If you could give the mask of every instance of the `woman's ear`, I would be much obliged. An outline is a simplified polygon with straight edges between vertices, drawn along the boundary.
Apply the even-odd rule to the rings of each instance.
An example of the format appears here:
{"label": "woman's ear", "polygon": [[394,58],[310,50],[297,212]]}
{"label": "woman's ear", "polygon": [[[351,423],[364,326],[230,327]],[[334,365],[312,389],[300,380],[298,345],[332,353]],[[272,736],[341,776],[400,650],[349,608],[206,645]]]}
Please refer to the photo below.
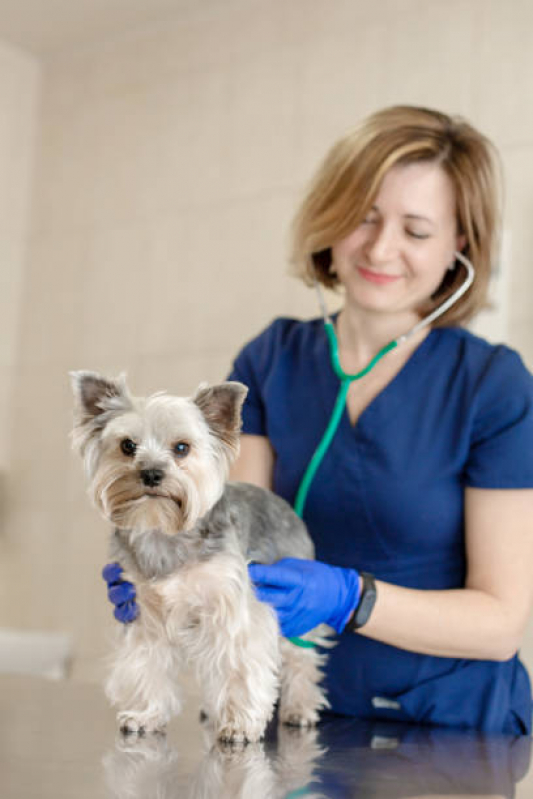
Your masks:
{"label": "woman's ear", "polygon": [[467,244],[467,239],[465,234],[459,234],[456,239],[456,251],[462,253]]}

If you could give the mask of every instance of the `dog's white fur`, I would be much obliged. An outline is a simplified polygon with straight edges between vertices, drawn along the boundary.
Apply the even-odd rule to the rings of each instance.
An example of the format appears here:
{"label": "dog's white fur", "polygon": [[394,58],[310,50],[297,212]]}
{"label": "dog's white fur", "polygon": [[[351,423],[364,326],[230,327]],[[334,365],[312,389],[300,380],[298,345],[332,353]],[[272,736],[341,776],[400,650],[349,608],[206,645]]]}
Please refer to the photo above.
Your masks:
{"label": "dog's white fur", "polygon": [[221,553],[203,563],[184,566],[180,573],[153,585],[138,586],[138,601],[142,611],[138,620],[123,631],[122,640],[114,655],[111,674],[106,686],[106,692],[112,703],[121,709],[118,715],[120,726],[130,731],[161,729],[180,710],[179,673],[186,660],[193,663],[202,688],[204,709],[214,725],[218,737],[225,740],[259,740],[277,699],[280,664],[277,623],[270,609],[256,599],[246,575],[246,564],[243,558],[231,553]]}
{"label": "dog's white fur", "polygon": [[[327,701],[319,684],[324,656],[281,639],[274,610],[257,600],[246,569],[249,553],[243,544],[238,509],[227,503],[216,518],[211,515],[224,491],[229,466],[238,451],[240,408],[246,392],[238,383],[200,388],[194,398],[178,398],[160,394],[141,400],[132,399],[123,380],[111,381],[86,371],[73,374],[77,419],[73,434],[74,444],[83,454],[93,499],[105,517],[115,525],[114,553],[125,570],[123,577],[135,583],[141,613],[134,623],[119,627],[106,688],[107,697],[117,708],[120,727],[130,732],[160,731],[180,709],[179,674],[186,662],[193,662],[203,691],[204,708],[217,738],[232,741],[258,741],[263,735],[281,689],[280,721],[302,727],[314,724]],[[157,486],[147,487],[141,478],[143,470],[157,468],[165,475]],[[125,439],[135,443],[135,452],[129,458],[120,448]],[[175,456],[175,442],[187,442],[187,457]],[[266,494],[258,496],[267,508],[282,501]],[[246,530],[248,550],[259,530]],[[264,535],[281,536],[280,530],[265,530]]]}

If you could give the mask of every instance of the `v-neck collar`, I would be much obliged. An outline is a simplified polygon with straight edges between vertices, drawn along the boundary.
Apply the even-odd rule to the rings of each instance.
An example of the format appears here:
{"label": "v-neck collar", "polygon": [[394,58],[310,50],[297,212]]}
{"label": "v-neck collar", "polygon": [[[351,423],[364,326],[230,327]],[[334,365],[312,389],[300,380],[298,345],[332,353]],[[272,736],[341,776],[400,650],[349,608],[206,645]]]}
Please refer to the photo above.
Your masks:
{"label": "v-neck collar", "polygon": [[[370,402],[362,412],[354,424],[350,422],[347,406],[345,406],[339,427],[353,434],[359,432],[375,420],[385,423],[392,419],[394,412],[399,404],[405,401],[406,393],[402,388],[408,385],[417,367],[421,364],[436,342],[439,328],[433,328],[413,352],[399,370],[377,395]],[[333,369],[330,357],[329,346],[325,330],[322,329],[319,353],[321,366],[320,370],[323,404],[327,418],[326,424],[330,417],[341,384]],[[339,312],[331,316],[334,324]]]}

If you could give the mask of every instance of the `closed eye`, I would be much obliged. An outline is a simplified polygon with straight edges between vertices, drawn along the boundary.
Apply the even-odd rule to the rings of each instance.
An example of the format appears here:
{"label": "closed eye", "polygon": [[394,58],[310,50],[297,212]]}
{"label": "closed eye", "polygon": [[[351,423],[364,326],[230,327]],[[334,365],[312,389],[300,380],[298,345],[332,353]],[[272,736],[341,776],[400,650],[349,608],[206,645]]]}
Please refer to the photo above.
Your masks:
{"label": "closed eye", "polygon": [[430,238],[429,234],[423,234],[417,233],[413,231],[407,230],[407,235],[408,235],[413,238],[421,240]]}

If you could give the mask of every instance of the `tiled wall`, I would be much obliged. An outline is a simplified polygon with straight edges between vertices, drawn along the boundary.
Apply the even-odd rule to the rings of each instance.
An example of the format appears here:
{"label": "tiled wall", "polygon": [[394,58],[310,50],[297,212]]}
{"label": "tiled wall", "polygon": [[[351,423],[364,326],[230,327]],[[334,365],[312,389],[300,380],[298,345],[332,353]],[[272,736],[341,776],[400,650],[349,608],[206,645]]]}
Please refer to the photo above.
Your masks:
{"label": "tiled wall", "polygon": [[78,637],[78,677],[98,674],[95,665],[112,622],[98,573],[106,559],[105,526],[87,503],[80,466],[69,451],[70,398],[67,373],[72,368],[99,369],[112,374],[126,369],[137,393],[164,389],[189,393],[200,380],[223,378],[239,345],[277,314],[314,315],[314,297],[285,274],[287,225],[305,182],[331,142],[364,115],[384,105],[401,102],[424,104],[464,114],[497,142],[502,152],[507,182],[506,230],[513,249],[507,281],[512,313],[506,322],[506,338],[533,365],[533,270],[529,269],[533,242],[533,107],[529,96],[533,75],[530,35],[533,13],[529,0],[451,0],[429,3],[424,0],[381,0],[376,3],[348,0],[241,0],[195,18],[170,20],[79,53],[67,53],[45,64],[39,153],[35,175],[33,223],[25,276],[20,333],[17,344],[3,567],[11,599],[0,611],[0,622],[30,627],[68,628]]}

